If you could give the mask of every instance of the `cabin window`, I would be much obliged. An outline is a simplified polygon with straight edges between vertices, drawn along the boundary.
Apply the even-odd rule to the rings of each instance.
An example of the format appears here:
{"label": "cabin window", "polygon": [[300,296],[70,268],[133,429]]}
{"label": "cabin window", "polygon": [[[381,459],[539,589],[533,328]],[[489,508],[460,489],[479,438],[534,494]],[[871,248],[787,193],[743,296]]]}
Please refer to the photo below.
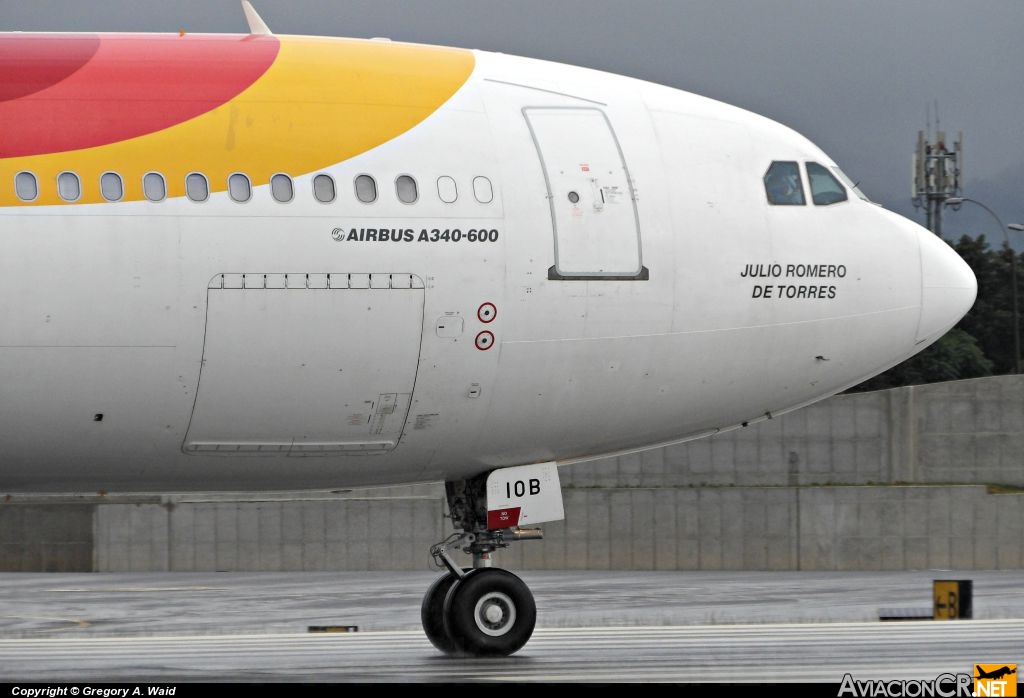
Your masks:
{"label": "cabin window", "polygon": [[58,175],[58,192],[61,198],[66,201],[71,202],[77,201],[81,195],[81,184],[78,175],[72,172],[63,172]]}
{"label": "cabin window", "polygon": [[114,172],[108,172],[101,175],[100,181],[101,195],[108,201],[118,201],[122,199],[124,194],[123,182],[121,176]]}
{"label": "cabin window", "polygon": [[396,190],[398,198],[402,203],[411,204],[416,202],[418,198],[418,191],[416,182],[413,177],[406,175],[401,175],[396,180]]}
{"label": "cabin window", "polygon": [[228,178],[228,188],[230,197],[236,202],[243,203],[250,200],[252,193],[251,182],[245,174],[235,173]]}
{"label": "cabin window", "polygon": [[144,193],[147,199],[154,202],[163,201],[166,197],[166,183],[162,174],[155,172],[150,172],[145,175],[143,179],[143,187]]}
{"label": "cabin window", "polygon": [[293,200],[294,194],[293,180],[288,175],[282,174],[276,174],[271,177],[270,183],[272,195],[275,200],[282,203],[287,203]]}
{"label": "cabin window", "polygon": [[808,162],[806,165],[809,184],[811,188],[812,200],[815,205],[829,205],[849,200],[846,190],[836,177],[826,168],[816,162]]}
{"label": "cabin window", "polygon": [[490,180],[486,177],[482,176],[474,177],[473,183],[474,195],[477,201],[484,204],[491,203],[493,199],[493,188]]}
{"label": "cabin window", "polygon": [[186,178],[186,193],[189,199],[196,202],[205,202],[209,197],[209,185],[205,176],[198,173],[189,173]]}
{"label": "cabin window", "polygon": [[358,200],[364,203],[373,203],[377,198],[377,188],[375,180],[372,176],[363,174],[356,177],[355,182],[355,189]]}
{"label": "cabin window", "polygon": [[457,199],[457,185],[454,179],[449,176],[443,176],[437,179],[437,189],[439,198],[446,203],[454,203]]}
{"label": "cabin window", "polygon": [[336,189],[334,179],[328,175],[320,174],[315,177],[313,181],[314,195],[316,199],[322,203],[328,203],[333,202],[336,196]]}
{"label": "cabin window", "polygon": [[799,166],[796,162],[782,161],[776,161],[771,164],[763,178],[768,201],[771,205],[805,205],[805,200]]}
{"label": "cabin window", "polygon": [[38,195],[38,183],[35,175],[30,172],[23,171],[16,174],[15,179],[15,186],[17,197],[23,201],[34,201]]}

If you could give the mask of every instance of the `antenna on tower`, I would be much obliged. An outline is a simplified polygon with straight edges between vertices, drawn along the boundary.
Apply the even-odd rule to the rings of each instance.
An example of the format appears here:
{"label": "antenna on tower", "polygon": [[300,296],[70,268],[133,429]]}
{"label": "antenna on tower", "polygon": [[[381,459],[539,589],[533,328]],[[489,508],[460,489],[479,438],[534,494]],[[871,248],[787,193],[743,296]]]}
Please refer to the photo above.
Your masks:
{"label": "antenna on tower", "polygon": [[912,200],[915,208],[926,207],[926,226],[938,236],[942,236],[942,210],[947,199],[960,196],[963,179],[963,136],[961,131],[950,149],[947,143],[946,134],[941,130],[938,103],[935,99],[934,106],[936,128],[933,143],[931,129],[931,103],[926,108],[926,131],[919,131],[913,162]]}

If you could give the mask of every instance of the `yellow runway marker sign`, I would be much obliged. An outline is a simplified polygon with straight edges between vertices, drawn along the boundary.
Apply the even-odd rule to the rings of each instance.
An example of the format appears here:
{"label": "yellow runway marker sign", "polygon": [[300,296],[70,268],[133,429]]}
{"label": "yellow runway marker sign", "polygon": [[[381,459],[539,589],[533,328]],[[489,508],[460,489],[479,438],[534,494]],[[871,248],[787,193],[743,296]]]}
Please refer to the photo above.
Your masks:
{"label": "yellow runway marker sign", "polygon": [[945,620],[968,619],[972,617],[972,580],[934,580],[933,585],[933,620]]}

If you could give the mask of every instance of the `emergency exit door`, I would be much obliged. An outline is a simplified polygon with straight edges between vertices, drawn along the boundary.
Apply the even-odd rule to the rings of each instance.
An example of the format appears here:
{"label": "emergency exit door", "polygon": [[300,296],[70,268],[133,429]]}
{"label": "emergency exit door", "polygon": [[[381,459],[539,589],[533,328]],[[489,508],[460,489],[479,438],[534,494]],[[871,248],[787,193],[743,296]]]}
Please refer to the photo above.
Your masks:
{"label": "emergency exit door", "polygon": [[647,278],[642,263],[641,240],[635,198],[629,172],[615,134],[604,112],[595,108],[553,108],[530,107],[523,109],[543,168],[552,219],[555,263],[549,273],[551,279],[634,279]]}

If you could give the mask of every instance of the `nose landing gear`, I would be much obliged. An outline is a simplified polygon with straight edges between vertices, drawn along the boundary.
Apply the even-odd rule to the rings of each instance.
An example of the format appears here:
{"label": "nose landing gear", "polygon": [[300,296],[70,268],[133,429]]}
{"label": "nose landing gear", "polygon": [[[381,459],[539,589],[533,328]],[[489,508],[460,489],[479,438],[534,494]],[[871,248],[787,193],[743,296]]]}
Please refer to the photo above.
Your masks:
{"label": "nose landing gear", "polygon": [[[520,578],[508,571],[491,566],[491,553],[508,546],[511,541],[543,538],[540,529],[488,529],[484,496],[485,475],[473,480],[445,483],[452,520],[460,531],[432,547],[430,551],[437,565],[447,571],[428,588],[421,606],[421,621],[427,637],[437,649],[449,655],[506,656],[519,650],[531,637],[536,621],[536,606],[532,593]],[[473,556],[473,568],[462,569],[449,553],[459,549]]]}
{"label": "nose landing gear", "polygon": [[536,606],[531,592],[520,578],[508,571],[496,568],[474,569],[452,587],[446,599],[444,610],[446,631],[458,651],[469,654],[485,656],[506,656],[519,650],[530,638],[534,629],[536,617]]}
{"label": "nose landing gear", "polygon": [[[428,638],[435,647],[444,653],[480,656],[507,656],[519,650],[531,637],[536,622],[536,606],[532,593],[519,577],[507,570],[483,565],[465,570],[458,567],[449,554],[450,549],[463,546],[474,555],[474,562],[490,563],[490,552],[497,547],[507,547],[502,531],[490,532],[482,544],[475,534],[457,534],[447,541],[434,546],[430,553],[449,570],[431,585],[424,597],[421,608],[422,625]],[[542,534],[538,530],[529,532],[531,538],[540,538]],[[476,552],[482,548],[490,548],[486,553]]]}

